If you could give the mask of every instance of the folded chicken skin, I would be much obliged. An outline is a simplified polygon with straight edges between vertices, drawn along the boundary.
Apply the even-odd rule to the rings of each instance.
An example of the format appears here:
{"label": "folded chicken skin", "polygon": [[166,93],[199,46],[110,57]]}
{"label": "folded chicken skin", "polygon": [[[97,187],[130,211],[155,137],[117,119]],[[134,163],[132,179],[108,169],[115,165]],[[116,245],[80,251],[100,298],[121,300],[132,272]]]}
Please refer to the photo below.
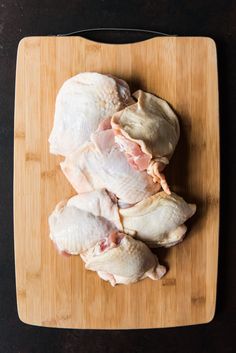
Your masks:
{"label": "folded chicken skin", "polygon": [[161,182],[163,189],[170,194],[170,191],[163,173],[161,173],[165,166],[169,161],[174,151],[178,141],[180,132],[178,118],[172,109],[166,101],[152,94],[139,90],[132,95],[137,99],[137,102],[127,107],[123,110],[114,114],[111,120],[111,125],[116,136],[115,140],[126,154],[129,163],[135,168],[142,171],[145,170],[153,177],[153,180]]}
{"label": "folded chicken skin", "polygon": [[158,259],[144,243],[133,238],[123,233],[115,232],[110,234],[108,238],[100,241],[97,245],[81,255],[82,259],[84,260],[86,269],[96,271],[101,278],[109,282],[113,287],[117,284],[127,284],[134,283],[140,280],[148,277],[154,280],[160,279],[166,272],[165,267],[159,264]]}
{"label": "folded chicken skin", "polygon": [[161,246],[168,247],[175,245],[182,241],[187,229],[184,223],[191,217],[192,217],[196,210],[196,204],[189,204],[182,198],[172,192],[170,196],[164,192],[160,192],[145,199],[133,206],[129,208],[119,210],[124,231],[127,233],[135,234],[136,238],[143,241],[152,247],[157,247]]}

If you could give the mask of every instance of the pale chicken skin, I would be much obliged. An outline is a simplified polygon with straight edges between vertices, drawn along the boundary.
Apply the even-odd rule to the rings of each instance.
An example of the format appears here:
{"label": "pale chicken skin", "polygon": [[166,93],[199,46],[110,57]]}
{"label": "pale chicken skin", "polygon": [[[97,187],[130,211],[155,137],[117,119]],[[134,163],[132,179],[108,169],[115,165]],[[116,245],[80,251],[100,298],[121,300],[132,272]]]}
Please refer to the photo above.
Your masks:
{"label": "pale chicken skin", "polygon": [[170,194],[170,190],[163,173],[161,173],[170,159],[174,151],[178,141],[180,132],[178,118],[167,102],[149,93],[139,90],[132,95],[137,98],[137,102],[127,107],[123,110],[114,114],[111,120],[111,125],[116,136],[115,140],[119,145],[122,151],[124,151],[130,164],[136,169],[143,171],[146,170],[152,176],[154,181],[159,181],[166,193]]}
{"label": "pale chicken skin", "polygon": [[76,191],[80,193],[91,191],[96,189],[105,188],[115,194],[119,200],[127,205],[132,205],[154,194],[160,190],[160,184],[154,183],[151,177],[144,171],[138,171],[132,168],[128,162],[123,152],[120,151],[119,146],[115,143],[113,131],[110,129],[102,131],[99,131],[91,135],[91,142],[85,144],[74,153],[70,155],[60,164],[63,172]]}
{"label": "pale chicken skin", "polygon": [[133,234],[139,239],[143,241],[152,247],[157,247],[161,246],[168,247],[175,245],[183,240],[183,238],[187,230],[185,223],[196,211],[196,205],[185,203],[184,199],[172,192],[170,196],[164,192],[160,192],[144,200],[129,208],[119,210],[124,231]]}
{"label": "pale chicken skin", "polygon": [[118,203],[117,199],[114,194],[110,193],[105,189],[98,189],[100,190],[95,190],[91,192],[84,193],[74,196],[68,200],[67,205],[69,206],[73,206],[81,210],[92,213],[93,215],[105,218],[111,222],[113,222],[118,229],[122,230],[123,228],[120,218],[118,207]]}
{"label": "pale chicken skin", "polygon": [[128,84],[124,81],[110,75],[105,75],[93,72],[84,72],[72,77],[64,82],[57,95],[54,120],[54,125],[49,138],[50,148],[50,153],[66,156],[74,151],[90,138],[91,133],[96,130],[101,120],[124,108],[133,101],[131,97]]}
{"label": "pale chicken skin", "polygon": [[93,248],[82,254],[81,256],[85,263],[86,269],[96,271],[101,278],[109,282],[113,287],[117,284],[131,284],[148,277],[154,280],[160,279],[166,272],[166,268],[158,263],[158,259],[145,244],[123,233],[115,232],[110,234],[108,238],[102,240]]}
{"label": "pale chicken skin", "polygon": [[68,254],[77,255],[94,246],[98,241],[107,237],[112,232],[122,228],[119,216],[117,204],[113,201],[105,190],[101,190],[79,195],[73,197],[67,201],[63,201],[58,204],[49,218],[50,236],[59,251],[64,254]]}

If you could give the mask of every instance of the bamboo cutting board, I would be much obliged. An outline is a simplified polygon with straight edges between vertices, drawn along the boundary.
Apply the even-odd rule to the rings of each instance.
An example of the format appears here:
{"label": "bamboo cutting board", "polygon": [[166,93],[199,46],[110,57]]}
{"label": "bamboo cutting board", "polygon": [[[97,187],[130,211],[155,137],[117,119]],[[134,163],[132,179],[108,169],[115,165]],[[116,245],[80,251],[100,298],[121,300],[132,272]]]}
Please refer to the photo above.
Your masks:
{"label": "bamboo cutting board", "polygon": [[[208,38],[166,37],[153,39],[134,44],[112,45],[97,43],[77,37],[31,37],[21,40],[18,50],[16,77],[14,155],[14,211],[16,282],[18,313],[23,322],[41,326],[71,328],[154,328],[196,324],[209,322],[214,317],[216,294],[219,217],[219,146],[218,91],[216,51],[214,42]],[[127,80],[133,91],[139,88],[154,93],[167,100],[179,114],[181,126],[181,138],[166,175],[174,191],[185,197],[187,201],[196,203],[198,208],[196,214],[188,224],[189,231],[183,243],[167,250],[159,249],[160,259],[170,270],[161,281],[144,280],[136,284],[112,288],[109,284],[99,279],[95,273],[86,271],[79,256],[66,258],[57,254],[48,236],[48,217],[58,201],[76,194],[59,169],[60,158],[49,154],[48,137],[53,124],[55,98],[59,88],[66,79],[82,71],[94,71],[112,74]]]}

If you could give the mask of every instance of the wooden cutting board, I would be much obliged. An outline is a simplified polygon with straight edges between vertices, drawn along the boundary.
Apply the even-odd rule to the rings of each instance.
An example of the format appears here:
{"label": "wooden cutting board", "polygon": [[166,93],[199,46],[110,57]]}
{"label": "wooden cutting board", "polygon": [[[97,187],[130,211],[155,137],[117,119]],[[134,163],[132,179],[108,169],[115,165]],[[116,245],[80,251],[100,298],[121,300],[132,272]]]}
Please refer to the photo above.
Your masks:
{"label": "wooden cutting board", "polygon": [[[19,317],[23,322],[41,326],[71,328],[153,328],[205,323],[211,321],[215,313],[219,228],[219,133],[217,65],[215,42],[209,38],[177,37],[156,38],[135,44],[117,45],[100,44],[77,37],[31,37],[21,40],[18,50],[16,75],[14,157],[14,227],[17,301]],[[120,285],[113,288],[92,272],[86,271],[79,256],[67,258],[58,255],[48,236],[48,217],[58,201],[76,194],[60,171],[59,164],[60,158],[49,154],[48,137],[53,124],[54,106],[56,95],[63,82],[71,76],[84,71],[94,71],[112,74],[127,80],[133,91],[140,88],[154,93],[170,102],[179,115],[181,124],[181,138],[171,163],[167,170],[167,176],[173,190],[185,197],[187,201],[197,203],[197,214],[188,223],[189,231],[183,243],[167,250],[160,248],[159,257],[170,269],[161,281],[144,280],[129,286]]]}

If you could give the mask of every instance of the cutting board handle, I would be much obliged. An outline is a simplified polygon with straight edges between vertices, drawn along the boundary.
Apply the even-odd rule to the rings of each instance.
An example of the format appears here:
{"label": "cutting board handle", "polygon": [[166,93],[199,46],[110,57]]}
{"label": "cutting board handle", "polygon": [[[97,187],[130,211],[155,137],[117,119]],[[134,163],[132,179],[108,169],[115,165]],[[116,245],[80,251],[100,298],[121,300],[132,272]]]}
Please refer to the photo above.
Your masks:
{"label": "cutting board handle", "polygon": [[106,27],[102,27],[100,28],[91,28],[79,30],[63,34],[59,34],[56,36],[69,36],[77,34],[83,34],[94,32],[108,31],[119,32],[136,32],[148,34],[154,34],[160,36],[176,36],[153,30],[146,29],[130,28],[118,28]]}
{"label": "cutting board handle", "polygon": [[130,28],[122,28],[103,27],[99,28],[91,28],[83,29],[67,33],[63,34],[58,34],[57,36],[63,37],[66,36],[82,35],[81,36],[91,33],[111,32],[122,33],[126,32],[135,34],[136,33],[150,35],[153,37],[154,36],[177,36],[175,35],[169,34],[153,30],[146,29]]}

